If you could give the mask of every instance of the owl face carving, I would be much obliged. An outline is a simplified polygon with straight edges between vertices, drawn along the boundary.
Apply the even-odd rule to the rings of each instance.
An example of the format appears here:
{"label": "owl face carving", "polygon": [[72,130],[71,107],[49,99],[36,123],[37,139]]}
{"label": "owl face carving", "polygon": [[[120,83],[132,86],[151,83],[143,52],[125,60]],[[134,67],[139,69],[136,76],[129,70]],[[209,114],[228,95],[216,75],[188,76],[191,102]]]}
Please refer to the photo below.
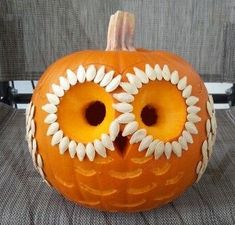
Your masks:
{"label": "owl face carving", "polygon": [[158,207],[176,198],[188,187],[201,177],[205,170],[210,156],[216,133],[216,124],[212,98],[208,96],[205,86],[198,75],[187,62],[175,55],[163,51],[111,52],[98,52],[86,51],[73,54],[60,59],[47,69],[39,82],[26,113],[26,126],[28,145],[35,165],[45,182],[54,187],[67,198],[78,203],[103,210],[116,211],[139,211]]}
{"label": "owl face carving", "polygon": [[[162,70],[158,64],[153,67],[146,63],[144,71],[136,67],[133,68],[134,73],[126,73],[127,82],[121,82],[122,76],[115,74],[115,70],[106,71],[105,66],[97,68],[93,65],[89,65],[86,69],[80,64],[76,73],[69,69],[66,70],[67,77],[59,76],[59,85],[53,83],[51,88],[53,92],[45,94],[49,102],[41,107],[48,114],[45,118],[44,122],[48,125],[47,136],[51,136],[51,146],[58,145],[60,154],[64,154],[68,150],[72,159],[76,154],[81,162],[86,157],[91,161],[95,160],[96,153],[106,159],[107,156],[106,150],[115,151],[115,149],[122,154],[127,154],[126,143],[133,144],[139,143],[138,152],[146,151],[145,157],[153,155],[155,159],[161,158],[163,152],[168,160],[175,153],[177,157],[181,157],[183,152],[188,150],[188,143],[193,144],[193,139],[192,135],[199,134],[195,124],[202,120],[197,114],[201,109],[195,105],[199,100],[197,96],[192,96],[192,85],[188,85],[186,76],[180,78],[177,70],[171,73],[168,66],[164,65]],[[174,96],[174,100],[172,103],[172,96]]]}

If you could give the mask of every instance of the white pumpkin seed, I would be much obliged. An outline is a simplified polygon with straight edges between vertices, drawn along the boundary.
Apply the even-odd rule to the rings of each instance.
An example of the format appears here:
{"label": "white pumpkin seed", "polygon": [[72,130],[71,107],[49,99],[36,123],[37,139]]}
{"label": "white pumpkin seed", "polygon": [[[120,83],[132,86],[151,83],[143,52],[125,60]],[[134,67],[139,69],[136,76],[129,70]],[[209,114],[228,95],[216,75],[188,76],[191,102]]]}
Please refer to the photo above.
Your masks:
{"label": "white pumpkin seed", "polygon": [[75,158],[74,157],[76,153],[76,149],[77,145],[75,141],[73,140],[69,142],[69,147],[68,145],[69,153],[71,158]]}
{"label": "white pumpkin seed", "polygon": [[211,128],[211,126],[210,119],[207,119],[206,124],[207,137],[208,136],[209,136]]}
{"label": "white pumpkin seed", "polygon": [[81,65],[80,65],[77,70],[77,78],[79,82],[80,83],[84,83],[86,78],[86,73],[85,68]]}
{"label": "white pumpkin seed", "polygon": [[45,123],[48,124],[54,123],[57,119],[57,115],[55,114],[48,114],[44,120]]}
{"label": "white pumpkin seed", "polygon": [[180,142],[173,141],[172,144],[172,149],[174,153],[175,153],[177,157],[181,157],[182,155],[182,148],[180,144],[178,143]]}
{"label": "white pumpkin seed", "polygon": [[213,106],[214,102],[213,97],[212,95],[208,95],[209,99],[209,101]]}
{"label": "white pumpkin seed", "polygon": [[192,91],[192,87],[193,86],[189,85],[183,90],[182,95],[184,98],[187,98],[191,95]]}
{"label": "white pumpkin seed", "polygon": [[164,147],[164,152],[167,159],[170,159],[172,151],[172,147],[171,143],[167,142]]}
{"label": "white pumpkin seed", "polygon": [[190,133],[193,134],[198,134],[198,131],[195,125],[191,122],[186,122],[185,125],[186,130]]}
{"label": "white pumpkin seed", "polygon": [[208,137],[208,152],[209,158],[210,158],[213,151],[213,145],[212,138],[212,134],[210,133]]}
{"label": "white pumpkin seed", "polygon": [[216,132],[216,120],[214,115],[211,119],[211,125],[212,133],[215,134]]}
{"label": "white pumpkin seed", "polygon": [[162,77],[163,75],[164,80],[169,81],[171,77],[171,74],[168,66],[166,65],[164,65],[163,68],[162,73]]}
{"label": "white pumpkin seed", "polygon": [[202,145],[202,152],[203,158],[203,162],[206,161],[204,162],[208,161],[207,148],[208,144],[207,146],[207,140],[205,140]]}
{"label": "white pumpkin seed", "polygon": [[59,97],[62,97],[64,95],[64,91],[62,87],[55,84],[52,84],[52,89],[55,95]]}
{"label": "white pumpkin seed", "polygon": [[40,154],[37,154],[37,166],[40,168],[44,167],[43,166],[43,162],[42,158]]}
{"label": "white pumpkin seed", "polygon": [[213,96],[211,95],[209,95],[209,101],[211,105],[212,112],[215,113],[214,105]]}
{"label": "white pumpkin seed", "polygon": [[89,65],[86,72],[86,79],[87,81],[91,81],[95,78],[96,74],[96,69],[94,65]]}
{"label": "white pumpkin seed", "polygon": [[30,133],[29,132],[31,128],[31,120],[27,122],[29,123],[26,124],[26,133]]}
{"label": "white pumpkin seed", "polygon": [[109,128],[109,132],[111,141],[114,141],[118,135],[119,131],[120,131],[120,127],[119,123],[115,120],[110,124]]}
{"label": "white pumpkin seed", "polygon": [[106,150],[104,146],[100,140],[96,139],[94,142],[94,146],[95,150],[98,154],[104,158],[106,158],[107,157]]}
{"label": "white pumpkin seed", "polygon": [[187,112],[190,113],[195,113],[195,114],[199,112],[201,109],[200,107],[194,106],[191,106],[187,107]]}
{"label": "white pumpkin seed", "polygon": [[35,138],[33,138],[32,143],[32,153],[36,153],[37,149],[37,142]]}
{"label": "white pumpkin seed", "polygon": [[30,136],[28,139],[28,148],[31,155],[32,153],[32,140]]}
{"label": "white pumpkin seed", "polygon": [[64,131],[60,130],[58,131],[52,136],[51,145],[53,146],[59,143],[63,137],[63,132]]}
{"label": "white pumpkin seed", "polygon": [[35,134],[35,130],[36,131],[35,127],[35,123],[33,119],[31,121],[31,126],[30,124],[31,130],[31,134],[34,138]]}
{"label": "white pumpkin seed", "polygon": [[134,121],[135,117],[136,116],[132,113],[126,113],[122,114],[117,117],[117,121],[120,123],[124,124]]}
{"label": "white pumpkin seed", "polygon": [[202,165],[202,161],[199,161],[196,168],[196,173],[199,174],[199,172],[201,169]]}
{"label": "white pumpkin seed", "polygon": [[149,136],[144,137],[141,142],[139,146],[138,151],[140,152],[149,147],[149,146],[153,140],[153,136],[151,135],[147,135]]}
{"label": "white pumpkin seed", "polygon": [[127,93],[135,95],[138,94],[138,90],[136,86],[133,84],[126,82],[121,82],[120,85],[124,91],[128,92]]}
{"label": "white pumpkin seed", "polygon": [[210,102],[208,100],[207,102],[207,111],[210,117],[214,116],[213,115],[213,114]]}
{"label": "white pumpkin seed", "polygon": [[68,137],[63,137],[60,142],[59,144],[59,148],[61,156],[63,153],[64,155],[64,152],[68,149],[69,143],[70,142]]}
{"label": "white pumpkin seed", "polygon": [[47,132],[47,136],[53,135],[58,131],[59,127],[59,123],[57,122],[53,122],[55,123],[51,123],[48,128]]}
{"label": "white pumpkin seed", "polygon": [[125,92],[121,92],[123,93],[117,93],[113,94],[113,97],[117,100],[121,102],[125,102],[129,103],[133,101],[134,101],[134,97],[132,95]]}
{"label": "white pumpkin seed", "polygon": [[[59,77],[60,85],[63,89],[64,90],[66,91],[70,89],[70,85],[68,80],[64,77],[60,76],[62,77]],[[58,98],[56,95],[55,96]],[[50,101],[49,98],[48,100]],[[53,104],[52,101],[51,103]]]}
{"label": "white pumpkin seed", "polygon": [[77,147],[76,148],[77,158],[78,156],[79,161],[83,161],[83,160],[85,156],[85,147],[82,143],[78,143]]}
{"label": "white pumpkin seed", "polygon": [[141,88],[142,86],[142,82],[141,81],[137,76],[130,73],[127,73],[126,76],[128,79],[128,81],[132,84],[134,84],[137,88]]}
{"label": "white pumpkin seed", "polygon": [[128,123],[127,124],[124,128],[122,134],[123,137],[127,136],[135,132],[138,128],[138,123],[137,121],[133,121]]}
{"label": "white pumpkin seed", "polygon": [[77,82],[77,78],[74,72],[69,69],[67,69],[66,73],[67,71],[67,78],[69,82],[72,86],[76,84]]}
{"label": "white pumpkin seed", "polygon": [[132,112],[133,108],[134,107],[130,104],[123,102],[124,103],[120,103],[112,104],[112,107],[117,111],[123,113],[127,113]]}
{"label": "white pumpkin seed", "polygon": [[191,96],[186,99],[186,103],[188,106],[192,106],[196,104],[199,100],[200,99],[194,96]]}
{"label": "white pumpkin seed", "polygon": [[154,68],[154,70],[157,76],[157,80],[162,80],[163,79],[162,72],[162,71],[159,65],[157,63]]}
{"label": "white pumpkin seed", "polygon": [[178,84],[179,80],[179,78],[178,71],[173,71],[171,75],[171,83],[174,85]]}
{"label": "white pumpkin seed", "polygon": [[186,141],[185,137],[181,136],[180,136],[178,140],[179,144],[181,145],[182,149],[187,151],[188,149],[187,141]]}
{"label": "white pumpkin seed", "polygon": [[145,84],[149,82],[149,79],[145,72],[144,72],[138,68],[136,67],[133,68],[133,69],[136,75],[141,81],[141,82]]}
{"label": "white pumpkin seed", "polygon": [[177,88],[182,91],[183,90],[184,90],[187,84],[187,78],[185,75],[184,77],[180,79],[177,85]]}
{"label": "white pumpkin seed", "polygon": [[161,141],[159,141],[156,146],[154,153],[155,159],[159,159],[162,155],[164,152],[164,143]]}
{"label": "white pumpkin seed", "polygon": [[32,105],[29,116],[29,120],[31,120],[34,116],[35,111],[35,107],[32,103]]}
{"label": "white pumpkin seed", "polygon": [[184,130],[182,133],[183,137],[185,138],[188,143],[193,144],[193,140],[192,136],[188,131]]}
{"label": "white pumpkin seed", "polygon": [[101,137],[101,141],[104,146],[108,149],[112,151],[114,151],[114,146],[112,141],[109,135],[105,134],[102,134]]}
{"label": "white pumpkin seed", "polygon": [[197,123],[201,121],[201,118],[197,115],[192,113],[187,115],[187,119],[188,121],[193,123]]}
{"label": "white pumpkin seed", "polygon": [[121,77],[122,79],[121,75],[118,75],[114,78],[113,78],[111,82],[107,85],[105,89],[107,93],[108,92],[111,92],[115,90],[119,85],[121,81]]}
{"label": "white pumpkin seed", "polygon": [[138,143],[139,142],[145,137],[147,133],[145,129],[139,129],[141,130],[137,130],[131,137],[129,141],[130,144]]}
{"label": "white pumpkin seed", "polygon": [[59,98],[55,95],[50,93],[47,93],[46,95],[49,102],[50,103],[54,105],[58,105],[60,102]]}
{"label": "white pumpkin seed", "polygon": [[105,74],[105,68],[106,67],[102,66],[98,69],[96,76],[94,80],[95,83],[99,83],[103,78]]}
{"label": "white pumpkin seed", "polygon": [[48,113],[51,113],[52,114],[57,112],[57,107],[55,105],[51,104],[46,104],[42,106],[42,110],[43,110]]}
{"label": "white pumpkin seed", "polygon": [[157,76],[157,75],[153,68],[148,64],[146,64],[145,67],[145,72],[149,79],[152,80],[156,80]]}
{"label": "white pumpkin seed", "polygon": [[86,146],[86,150],[85,148],[86,154],[87,156],[90,161],[93,161],[95,157],[95,149],[92,143],[88,143]]}
{"label": "white pumpkin seed", "polygon": [[145,156],[147,157],[153,154],[159,141],[160,140],[155,140],[151,142],[146,152]]}
{"label": "white pumpkin seed", "polygon": [[113,79],[114,71],[109,71],[109,72],[105,74],[105,75],[100,83],[100,86],[103,87],[107,86],[111,81]]}

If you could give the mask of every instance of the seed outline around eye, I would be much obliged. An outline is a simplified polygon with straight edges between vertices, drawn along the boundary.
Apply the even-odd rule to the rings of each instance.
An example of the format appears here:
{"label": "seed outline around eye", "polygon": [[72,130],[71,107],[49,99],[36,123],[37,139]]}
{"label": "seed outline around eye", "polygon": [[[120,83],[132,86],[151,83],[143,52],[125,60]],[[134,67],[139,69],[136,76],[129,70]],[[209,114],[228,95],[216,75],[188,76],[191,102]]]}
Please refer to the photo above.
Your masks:
{"label": "seed outline around eye", "polygon": [[[53,91],[46,93],[46,98],[48,102],[42,106],[42,110],[44,110],[47,114],[45,117],[44,121],[48,126],[46,135],[51,137],[51,145],[54,146],[58,145],[59,150],[60,154],[64,154],[67,150],[69,153],[71,158],[75,158],[74,157],[76,153],[80,161],[84,160],[85,156],[87,156],[88,160],[93,161],[95,157],[95,154],[99,154],[102,157],[106,157],[106,149],[113,151],[114,147],[113,142],[117,136],[119,131],[120,124],[117,120],[110,122],[109,134],[102,134],[99,140],[95,140],[86,144],[73,140],[66,136],[60,128],[60,126],[58,122],[57,109],[60,103],[60,98],[62,98],[71,87],[77,84],[81,84],[87,82],[93,82],[97,84],[101,87],[108,93],[115,91],[120,85],[122,77],[121,75],[114,75],[115,71],[111,70],[107,72],[104,65],[98,68],[94,67],[96,66],[92,64],[85,69],[84,65],[79,65],[76,72],[73,71],[68,68],[64,76],[60,76],[58,79],[58,84],[53,83],[51,87]],[[127,103],[127,111],[131,111],[132,106]],[[105,148],[104,152],[100,147],[101,143]],[[114,121],[116,126],[114,128]],[[98,145],[99,149],[96,148]]]}
{"label": "seed outline around eye", "polygon": [[[186,121],[184,125],[186,127],[182,131],[181,135],[178,136],[176,140],[172,140],[172,142],[163,142],[164,147],[162,152],[155,153],[155,159],[158,159],[162,154],[164,152],[167,159],[170,159],[172,152],[178,157],[182,156],[183,150],[188,151],[188,144],[193,144],[193,135],[198,134],[198,130],[196,124],[197,123],[201,122],[201,117],[197,114],[200,112],[201,108],[195,105],[199,102],[199,98],[193,95],[193,89],[192,85],[188,83],[187,76],[180,76],[177,70],[171,72],[168,65],[164,65],[162,69],[158,64],[152,66],[146,63],[144,71],[136,67],[133,67],[134,75],[129,72],[127,74],[128,81],[120,84],[123,90],[122,96],[118,96],[114,94],[115,99],[121,102],[125,102],[124,98],[121,97],[125,94],[135,97],[136,94],[138,94],[139,90],[143,85],[147,84],[151,81],[155,81],[160,82],[163,80],[170,82],[173,85],[181,92],[187,106],[187,112]],[[129,121],[125,120],[129,114],[126,112],[121,112],[122,114],[118,117],[121,123],[125,125],[123,132],[123,136],[130,136],[130,144],[135,143],[139,143],[143,140],[137,138],[137,142],[135,137],[140,130],[139,125],[136,127],[134,127],[134,131],[128,132],[130,124],[137,122],[135,119],[135,115],[133,113],[133,118]],[[215,132],[216,128],[216,121],[214,116],[212,114],[213,100],[209,95],[209,100],[206,104],[207,109],[208,113],[211,118],[207,124],[212,124],[212,120],[214,128],[212,132],[216,133]],[[145,157],[151,156],[154,152],[153,150],[148,148],[151,144],[145,147],[146,152]],[[207,134],[210,132],[209,125],[207,125]],[[126,101],[126,103],[132,104],[133,100]],[[152,143],[160,140],[153,139]],[[139,82],[135,82],[135,79],[139,81],[143,84],[139,84]],[[144,138],[148,135],[146,131],[146,135],[142,137]],[[136,79],[132,77],[136,75]],[[134,140],[132,139],[134,134]],[[141,151],[145,150],[141,148]]]}

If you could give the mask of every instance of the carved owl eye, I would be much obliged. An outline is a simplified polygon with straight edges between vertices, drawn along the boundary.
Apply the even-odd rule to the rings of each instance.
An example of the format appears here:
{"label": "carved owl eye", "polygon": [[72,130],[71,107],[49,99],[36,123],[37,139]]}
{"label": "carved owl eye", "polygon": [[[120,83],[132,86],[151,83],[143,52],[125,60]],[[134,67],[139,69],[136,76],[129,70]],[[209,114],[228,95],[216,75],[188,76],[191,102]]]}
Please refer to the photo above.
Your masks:
{"label": "carved owl eye", "polygon": [[112,107],[113,101],[112,95],[110,93],[118,87],[121,80],[121,75],[115,75],[115,71],[111,70],[107,72],[104,66],[97,68],[93,65],[89,65],[86,70],[81,64],[78,68],[76,73],[69,69],[67,71],[67,76],[60,76],[57,84],[52,84],[51,88],[52,92],[45,94],[49,102],[41,108],[48,113],[44,121],[48,126],[47,135],[51,137],[51,145],[53,146],[57,145],[61,154],[68,150],[72,158],[77,154],[79,159],[82,161],[86,154],[90,161],[93,161],[96,153],[106,158],[106,149],[113,151],[114,149],[113,141],[116,137],[119,131],[119,125],[115,120],[115,109]]}
{"label": "carved owl eye", "polygon": [[[134,67],[134,74],[129,73],[125,74],[129,82],[120,84],[128,96],[130,94],[134,95],[134,99],[132,103],[133,112],[132,113],[134,119],[132,121],[128,122],[123,131],[123,136],[131,135],[130,140],[130,144],[139,143],[138,151],[142,151],[146,150],[146,156],[154,155],[157,160],[164,152],[168,160],[173,152],[179,157],[181,157],[183,151],[188,151],[188,144],[193,144],[193,135],[199,133],[195,125],[202,120],[197,114],[200,110],[196,105],[199,99],[192,95],[192,85],[188,84],[186,76],[179,75],[177,71],[170,72],[169,67],[165,64],[162,69],[158,64],[153,68],[147,64],[144,71]],[[125,117],[125,113],[121,116]]]}

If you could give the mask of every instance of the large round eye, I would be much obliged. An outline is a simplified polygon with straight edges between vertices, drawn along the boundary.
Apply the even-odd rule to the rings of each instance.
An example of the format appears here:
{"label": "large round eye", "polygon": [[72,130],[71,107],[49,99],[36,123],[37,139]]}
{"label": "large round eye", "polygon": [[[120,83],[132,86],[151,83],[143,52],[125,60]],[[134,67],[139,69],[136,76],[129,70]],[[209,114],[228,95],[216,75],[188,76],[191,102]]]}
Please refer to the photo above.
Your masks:
{"label": "large round eye", "polygon": [[133,104],[133,112],[139,125],[140,130],[142,128],[146,129],[148,135],[152,135],[154,139],[158,139],[165,142],[170,141],[176,137],[180,135],[185,123],[187,113],[185,101],[180,91],[176,88],[170,82],[164,81],[159,82],[151,81],[140,88],[139,92],[135,97]]}
{"label": "large round eye", "polygon": [[87,154],[88,159],[93,161],[96,153],[106,158],[106,149],[114,150],[113,142],[117,136],[119,131],[119,124],[115,120],[115,109],[112,107],[113,101],[112,95],[110,93],[118,87],[121,80],[121,75],[116,75],[113,70],[106,72],[104,66],[101,66],[98,70],[94,65],[90,65],[86,70],[83,66],[79,66],[76,73],[68,69],[67,71],[67,75],[59,77],[58,82],[60,84],[52,84],[52,92],[47,94],[48,103],[41,108],[48,113],[44,122],[48,124],[47,136],[51,136],[51,146],[58,145],[61,155],[68,149],[72,159],[77,152],[78,159],[82,160]]}
{"label": "large round eye", "polygon": [[140,151],[146,150],[146,156],[154,155],[157,160],[164,152],[168,160],[173,152],[177,155],[175,156],[181,157],[183,150],[188,150],[188,144],[193,144],[193,139],[192,135],[199,133],[195,125],[196,123],[200,122],[201,118],[197,114],[201,109],[195,105],[200,100],[196,97],[191,95],[192,93],[192,85],[188,84],[186,76],[180,76],[177,71],[170,72],[169,67],[165,64],[162,70],[158,64],[153,68],[147,64],[144,71],[134,67],[134,74],[129,73],[125,74],[129,82],[121,83],[121,86],[125,92],[122,95],[121,102],[126,102],[132,95],[133,99],[131,102],[133,110],[131,113],[122,115],[122,118],[131,118],[125,126],[122,135],[130,137],[130,144],[140,143],[138,149]]}

